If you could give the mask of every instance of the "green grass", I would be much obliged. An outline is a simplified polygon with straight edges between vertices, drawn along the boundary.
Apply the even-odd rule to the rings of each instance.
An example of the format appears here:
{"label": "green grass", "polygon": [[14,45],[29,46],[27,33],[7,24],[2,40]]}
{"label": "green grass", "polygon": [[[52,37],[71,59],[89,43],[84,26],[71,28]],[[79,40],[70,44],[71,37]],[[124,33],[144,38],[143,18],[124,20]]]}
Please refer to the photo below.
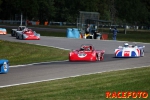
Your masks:
{"label": "green grass", "polygon": [[[150,67],[144,67],[146,68],[141,68],[118,71],[107,72],[98,74],[80,76],[80,77],[69,78],[56,80],[31,84],[16,86],[8,87],[4,88],[0,88],[0,98],[2,98],[2,100],[108,100],[110,99],[106,99],[106,95],[104,94],[108,91],[113,92],[120,92],[118,91],[125,92],[129,92],[127,91],[133,92],[144,91],[148,92],[149,95],[150,91]],[[125,100],[135,100],[131,97],[127,99],[122,99]],[[144,100],[142,99],[135,99],[138,100]],[[119,99],[114,99],[116,100],[121,100]],[[150,99],[150,97],[147,98]]]}
{"label": "green grass", "polygon": [[68,60],[68,57],[69,51],[63,50],[58,49],[49,47],[33,45],[32,44],[22,43],[14,42],[4,41],[0,40],[0,53],[1,51],[0,58],[3,59],[8,59],[10,63],[10,65],[26,64],[31,63],[41,62],[52,61]]}
{"label": "green grass", "polygon": [[[148,68],[129,69],[131,70],[119,71],[107,72],[99,74],[87,75],[73,78],[69,78],[51,81],[45,82],[36,83],[32,84],[16,86],[8,87],[4,88],[0,88],[0,96],[1,100],[108,100],[105,96],[106,91],[114,92],[125,91],[125,92],[129,91],[133,92],[134,91],[138,92],[139,91],[145,91],[149,93],[150,95],[150,67],[146,67]],[[0,48],[1,53],[0,58],[4,58],[9,60],[10,61],[10,65],[22,64],[39,62],[44,61],[64,60],[68,59],[68,55],[69,51],[61,50],[53,48],[41,46],[39,46],[23,43],[12,42],[4,41],[0,40]],[[120,32],[117,37],[117,40],[138,41],[141,42],[150,42],[150,34],[149,32],[133,31],[128,31],[127,34],[123,34],[123,32]],[[42,34],[40,35],[49,36],[53,36],[66,37],[66,33],[58,32],[53,32],[39,31],[37,32]],[[109,39],[112,39],[112,34],[109,34]],[[122,99],[125,100],[133,100],[133,98],[129,98],[131,99]],[[9,32],[12,29],[8,29]],[[135,99],[138,100],[142,100],[140,99]],[[118,100],[120,99],[115,99]]]}
{"label": "green grass", "polygon": [[[126,34],[122,33],[118,33],[117,36],[117,40],[124,41],[138,42],[145,42],[150,43],[150,30],[149,32],[147,31],[127,31],[127,33]],[[112,34],[109,34],[109,39],[112,39]]]}

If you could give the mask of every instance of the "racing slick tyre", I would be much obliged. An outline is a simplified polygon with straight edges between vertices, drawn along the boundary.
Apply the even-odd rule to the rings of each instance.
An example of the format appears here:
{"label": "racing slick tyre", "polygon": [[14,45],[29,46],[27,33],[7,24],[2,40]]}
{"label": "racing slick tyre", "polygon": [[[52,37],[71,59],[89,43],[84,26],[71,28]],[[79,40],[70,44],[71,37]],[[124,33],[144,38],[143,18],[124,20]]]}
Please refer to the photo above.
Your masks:
{"label": "racing slick tyre", "polygon": [[11,29],[11,36],[13,36],[13,31]]}
{"label": "racing slick tyre", "polygon": [[19,39],[19,37],[16,33],[16,39]]}
{"label": "racing slick tyre", "polygon": [[22,34],[22,41],[24,39]]}
{"label": "racing slick tyre", "polygon": [[4,62],[3,65],[4,69],[4,73],[7,73],[8,71],[8,66],[7,62]]}
{"label": "racing slick tyre", "polygon": [[104,56],[100,57],[100,61],[103,61],[104,57],[102,57]]}
{"label": "racing slick tyre", "polygon": [[104,53],[101,53],[100,60],[101,61],[103,61],[104,57]]}
{"label": "racing slick tyre", "polygon": [[96,60],[99,61],[100,61],[99,56],[98,58],[98,54],[96,54]]}
{"label": "racing slick tyre", "polygon": [[97,54],[96,57],[97,62],[98,61],[101,61],[105,58],[103,56],[99,57],[101,56]]}
{"label": "racing slick tyre", "polygon": [[144,50],[141,50],[141,57],[144,57]]}

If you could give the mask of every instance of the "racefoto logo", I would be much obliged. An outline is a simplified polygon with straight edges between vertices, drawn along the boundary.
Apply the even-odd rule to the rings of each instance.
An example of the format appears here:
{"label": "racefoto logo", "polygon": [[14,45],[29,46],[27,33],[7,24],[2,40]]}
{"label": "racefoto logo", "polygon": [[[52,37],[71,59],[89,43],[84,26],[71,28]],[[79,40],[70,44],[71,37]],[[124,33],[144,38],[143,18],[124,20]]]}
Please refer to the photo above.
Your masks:
{"label": "racefoto logo", "polygon": [[133,91],[129,91],[115,92],[111,92],[107,91],[105,94],[106,98],[119,98],[123,99],[130,98],[136,99],[137,98],[145,99],[148,98],[148,92],[144,91],[139,91],[137,92]]}

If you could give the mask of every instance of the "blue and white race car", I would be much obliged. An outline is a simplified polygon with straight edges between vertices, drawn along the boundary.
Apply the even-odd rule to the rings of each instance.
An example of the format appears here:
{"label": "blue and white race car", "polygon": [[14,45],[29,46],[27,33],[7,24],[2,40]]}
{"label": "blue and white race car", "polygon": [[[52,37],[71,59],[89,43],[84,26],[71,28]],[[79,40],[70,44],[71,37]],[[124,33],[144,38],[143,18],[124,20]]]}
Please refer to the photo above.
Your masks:
{"label": "blue and white race car", "polygon": [[0,59],[0,73],[8,73],[9,69],[9,61],[5,59]]}
{"label": "blue and white race car", "polygon": [[115,50],[115,57],[143,57],[144,55],[144,50],[145,46],[129,45],[128,43],[124,43],[124,46],[120,46],[116,49]]}
{"label": "blue and white race car", "polygon": [[0,28],[0,34],[5,35],[7,34],[7,30],[4,28]]}

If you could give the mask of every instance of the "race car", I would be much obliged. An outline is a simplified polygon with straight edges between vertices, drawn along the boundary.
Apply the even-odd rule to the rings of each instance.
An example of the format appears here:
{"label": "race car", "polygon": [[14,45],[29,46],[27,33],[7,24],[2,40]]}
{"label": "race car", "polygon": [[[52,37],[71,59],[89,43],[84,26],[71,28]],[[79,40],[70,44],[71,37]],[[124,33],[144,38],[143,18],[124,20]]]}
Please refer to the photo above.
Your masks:
{"label": "race car", "polygon": [[6,29],[4,28],[0,28],[0,34],[6,35],[7,33]]}
{"label": "race car", "polygon": [[16,37],[16,33],[18,32],[22,32],[26,27],[27,26],[20,26],[16,29],[12,29],[11,32],[11,36]]}
{"label": "race car", "polygon": [[19,32],[20,31],[16,32],[16,39],[29,40],[40,40],[40,34],[37,33],[31,29],[25,28],[23,31]]}
{"label": "race car", "polygon": [[0,62],[0,73],[8,73],[9,69],[9,61],[5,59],[1,59]]}
{"label": "race car", "polygon": [[143,57],[144,55],[144,50],[145,46],[129,45],[128,43],[124,43],[124,46],[120,46],[116,49],[115,50],[115,57]]}
{"label": "race car", "polygon": [[81,49],[73,50],[69,53],[69,61],[98,61],[96,60],[101,61],[105,58],[104,57],[105,50],[95,50],[93,45],[89,44],[82,44],[80,48]]}

